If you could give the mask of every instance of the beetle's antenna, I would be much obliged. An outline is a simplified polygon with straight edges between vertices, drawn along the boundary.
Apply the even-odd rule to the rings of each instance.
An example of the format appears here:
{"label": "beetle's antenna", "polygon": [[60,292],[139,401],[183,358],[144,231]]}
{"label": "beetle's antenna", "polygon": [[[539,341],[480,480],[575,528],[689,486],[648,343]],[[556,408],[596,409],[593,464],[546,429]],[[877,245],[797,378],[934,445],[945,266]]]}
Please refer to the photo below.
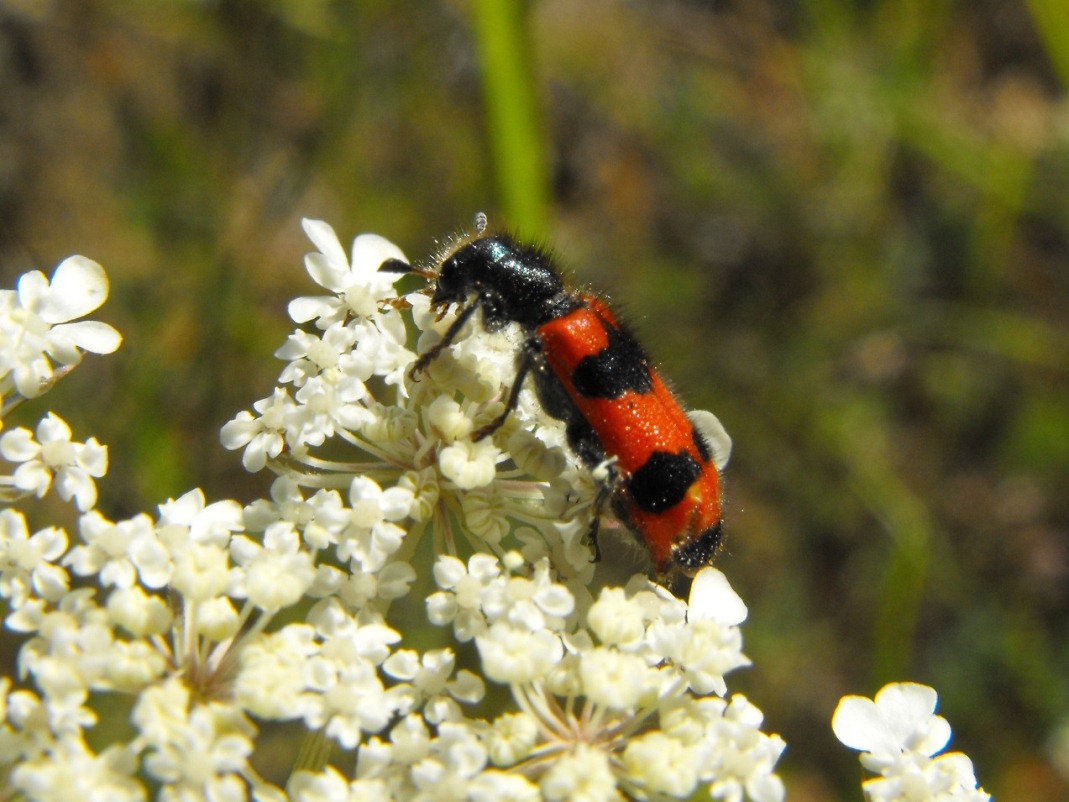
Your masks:
{"label": "beetle's antenna", "polygon": [[377,271],[384,272],[404,274],[415,272],[413,266],[402,260],[395,258],[390,258],[382,262]]}
{"label": "beetle's antenna", "polygon": [[426,278],[433,278],[437,275],[433,270],[420,266],[413,265],[400,259],[394,258],[390,258],[382,262],[377,271],[380,272],[417,275]]}

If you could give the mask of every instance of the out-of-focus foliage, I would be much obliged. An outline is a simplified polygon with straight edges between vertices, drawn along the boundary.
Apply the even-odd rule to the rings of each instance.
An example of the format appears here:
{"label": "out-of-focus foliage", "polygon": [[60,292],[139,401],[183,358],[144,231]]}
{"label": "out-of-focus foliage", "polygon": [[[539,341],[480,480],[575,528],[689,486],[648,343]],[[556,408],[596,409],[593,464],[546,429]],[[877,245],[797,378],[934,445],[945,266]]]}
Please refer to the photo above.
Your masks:
{"label": "out-of-focus foliage", "polygon": [[719,414],[736,441],[727,481],[728,544],[719,564],[751,605],[746,648],[757,665],[742,682],[789,745],[783,765],[792,800],[857,799],[856,760],[833,744],[828,722],[839,694],[871,694],[883,681],[908,678],[931,684],[986,789],[1004,799],[1057,800],[1069,793],[1049,761],[1053,733],[1069,716],[1069,14],[1060,0],[636,2],[545,0],[494,21],[482,3],[369,0],[78,1],[0,2],[0,271],[7,279],[79,251],[106,265],[114,289],[103,316],[127,337],[119,356],[81,368],[48,399],[80,433],[93,433],[112,447],[112,472],[101,486],[103,511],[123,517],[195,485],[243,500],[265,492],[217,442],[218,425],[268,392],[279,365],[269,355],[286,334],[285,301],[304,292],[302,215],[329,220],[345,239],[362,230],[382,233],[417,258],[481,209],[545,235],[580,279],[613,292],[686,398]]}

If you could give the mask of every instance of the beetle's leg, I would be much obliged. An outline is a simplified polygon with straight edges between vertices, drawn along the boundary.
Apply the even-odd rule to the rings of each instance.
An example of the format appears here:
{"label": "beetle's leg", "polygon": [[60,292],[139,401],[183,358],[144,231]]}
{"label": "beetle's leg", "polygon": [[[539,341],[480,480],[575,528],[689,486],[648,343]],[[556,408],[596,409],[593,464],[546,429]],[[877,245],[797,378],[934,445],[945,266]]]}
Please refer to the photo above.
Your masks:
{"label": "beetle's leg", "polygon": [[446,331],[441,340],[416,360],[409,372],[409,377],[415,380],[416,376],[424,371],[428,366],[443,350],[451,345],[463,327],[468,321],[480,305],[480,301],[477,299],[469,305],[461,309],[456,318]]}
{"label": "beetle's leg", "polygon": [[530,341],[525,345],[520,357],[516,375],[509,393],[504,410],[500,415],[488,424],[482,427],[473,434],[473,441],[481,440],[497,431],[505,422],[510,414],[516,407],[523,384],[528,374],[534,365],[538,349],[537,344]]}

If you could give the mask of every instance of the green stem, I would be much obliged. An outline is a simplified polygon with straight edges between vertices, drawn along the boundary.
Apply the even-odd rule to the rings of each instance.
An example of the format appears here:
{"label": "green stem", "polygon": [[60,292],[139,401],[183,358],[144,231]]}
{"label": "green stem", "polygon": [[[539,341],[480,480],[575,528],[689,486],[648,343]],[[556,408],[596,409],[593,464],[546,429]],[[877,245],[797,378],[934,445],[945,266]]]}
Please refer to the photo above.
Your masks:
{"label": "green stem", "polygon": [[1065,87],[1069,88],[1069,5],[1063,0],[1028,0],[1027,4],[1050,61]]}
{"label": "green stem", "polygon": [[547,216],[547,181],[544,152],[536,104],[528,41],[525,35],[522,4],[517,0],[475,0],[473,7],[475,30],[481,61],[490,148],[494,164],[496,188],[504,214],[511,226],[522,230],[525,235],[536,236],[545,233]]}

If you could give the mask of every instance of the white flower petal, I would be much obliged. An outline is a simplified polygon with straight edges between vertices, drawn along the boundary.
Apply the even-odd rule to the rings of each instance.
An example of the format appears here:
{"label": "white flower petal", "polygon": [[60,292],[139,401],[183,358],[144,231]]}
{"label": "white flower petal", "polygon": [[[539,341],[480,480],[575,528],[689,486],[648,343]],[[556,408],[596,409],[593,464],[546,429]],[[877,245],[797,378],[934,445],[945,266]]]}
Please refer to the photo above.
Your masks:
{"label": "white flower petal", "polygon": [[306,218],[302,220],[302,227],[309,238],[322,254],[335,263],[346,264],[346,255],[334,230],[329,224],[323,221]]}
{"label": "white flower petal", "polygon": [[949,739],[951,733],[949,725],[945,720],[934,715],[938,699],[937,693],[933,688],[916,683],[893,683],[884,687],[875,695],[874,700],[881,716],[903,747],[931,755],[943,748]]}
{"label": "white flower petal", "polygon": [[53,275],[50,288],[47,294],[45,303],[40,311],[41,317],[49,323],[61,323],[81,317],[98,308],[107,298],[109,291],[108,279],[104,270],[98,263],[83,256],[75,255],[66,259],[58,265]]}
{"label": "white flower petal", "polygon": [[32,461],[19,466],[13,474],[14,486],[22,490],[33,491],[40,498],[48,491],[52,480],[52,472],[45,467],[42,462]]}
{"label": "white flower petal", "polygon": [[407,259],[399,247],[381,235],[364,233],[356,237],[353,242],[351,263],[354,269],[375,272],[387,259],[395,259],[408,263]]}
{"label": "white flower petal", "polygon": [[34,440],[31,431],[22,427],[4,433],[0,439],[0,454],[10,462],[23,462],[37,457],[40,452],[40,445]]}
{"label": "white flower petal", "polygon": [[741,598],[731,587],[725,575],[717,569],[710,567],[705,567],[698,572],[693,581],[689,599],[689,620],[711,619],[727,626],[740,625],[746,618],[749,611]]}
{"label": "white flower petal", "polygon": [[74,498],[76,505],[80,511],[84,512],[94,507],[97,497],[97,491],[94,481],[85,471],[75,468],[69,468],[58,472],[56,479],[56,489],[61,499],[66,500]]}
{"label": "white flower petal", "polygon": [[319,252],[307,254],[305,258],[305,266],[308,273],[315,282],[326,289],[339,293],[344,290],[346,278],[349,274],[349,269],[347,263],[334,261]]}
{"label": "white flower petal", "polygon": [[108,448],[102,445],[94,438],[90,438],[79,451],[78,461],[81,467],[90,475],[94,477],[102,477],[107,473],[108,465]]}
{"label": "white flower petal", "polygon": [[43,444],[53,441],[69,441],[71,437],[72,432],[68,424],[61,418],[53,413],[49,412],[38,424],[36,431],[37,439]]}
{"label": "white flower petal", "polygon": [[50,333],[50,341],[55,341],[58,337],[68,340],[75,346],[85,351],[98,354],[105,354],[112,353],[117,350],[122,341],[122,335],[114,328],[108,324],[96,321],[79,321],[54,326]]}
{"label": "white flower petal", "polygon": [[295,299],[288,304],[288,313],[293,321],[297,323],[304,323],[322,316],[332,313],[338,305],[337,299],[333,296],[304,296]]}
{"label": "white flower petal", "polygon": [[720,421],[713,413],[706,410],[692,410],[686,414],[712,452],[714,464],[718,470],[723,470],[729,460],[732,449],[732,439]]}
{"label": "white flower petal", "polygon": [[885,755],[899,753],[899,743],[880,714],[875,703],[870,699],[859,696],[845,696],[840,701],[833,715],[832,728],[835,735],[844,745],[857,750]]}
{"label": "white flower petal", "polygon": [[17,283],[19,303],[25,308],[36,311],[49,291],[49,280],[40,270],[34,270],[22,275]]}
{"label": "white flower petal", "polygon": [[382,670],[393,678],[408,681],[415,678],[420,669],[419,654],[411,650],[402,650],[393,654],[382,663]]}

